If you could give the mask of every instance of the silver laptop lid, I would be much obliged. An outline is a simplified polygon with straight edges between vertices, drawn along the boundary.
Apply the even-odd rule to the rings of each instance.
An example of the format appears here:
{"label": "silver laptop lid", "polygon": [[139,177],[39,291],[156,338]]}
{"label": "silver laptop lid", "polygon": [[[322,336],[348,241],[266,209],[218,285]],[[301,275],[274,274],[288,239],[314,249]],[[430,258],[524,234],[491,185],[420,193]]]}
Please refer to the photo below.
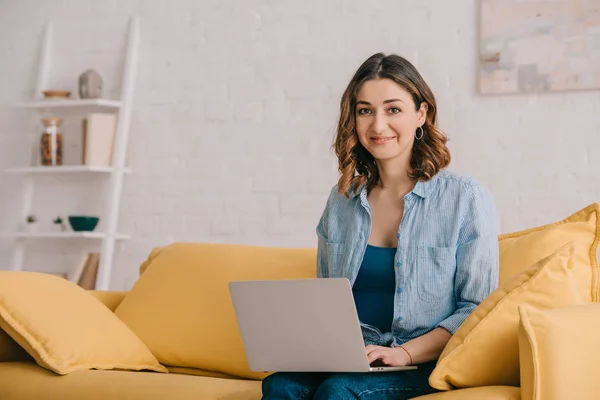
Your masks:
{"label": "silver laptop lid", "polygon": [[309,279],[231,282],[229,286],[238,323],[250,369],[254,371],[292,371],[355,372],[370,371],[356,309],[349,281],[345,278]]}

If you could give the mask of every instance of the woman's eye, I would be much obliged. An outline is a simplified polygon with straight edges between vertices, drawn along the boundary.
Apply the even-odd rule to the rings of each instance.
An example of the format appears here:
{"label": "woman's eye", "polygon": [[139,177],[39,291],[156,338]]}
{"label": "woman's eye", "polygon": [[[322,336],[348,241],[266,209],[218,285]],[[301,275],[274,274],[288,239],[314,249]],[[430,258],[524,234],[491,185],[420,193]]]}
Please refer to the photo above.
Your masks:
{"label": "woman's eye", "polygon": [[362,108],[358,110],[358,114],[361,115],[366,115],[370,113],[370,110],[366,108]]}
{"label": "woman's eye", "polygon": [[390,108],[389,111],[390,112],[393,114],[396,114],[402,111],[398,108],[392,107],[394,108]]}

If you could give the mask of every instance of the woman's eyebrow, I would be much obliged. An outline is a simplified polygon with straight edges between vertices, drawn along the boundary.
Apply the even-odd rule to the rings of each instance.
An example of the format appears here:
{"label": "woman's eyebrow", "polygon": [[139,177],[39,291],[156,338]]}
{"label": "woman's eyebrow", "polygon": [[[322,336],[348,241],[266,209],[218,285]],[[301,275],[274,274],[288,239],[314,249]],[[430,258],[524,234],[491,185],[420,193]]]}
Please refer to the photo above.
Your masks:
{"label": "woman's eyebrow", "polygon": [[[383,103],[385,104],[395,102],[404,102],[400,99],[388,99],[390,100],[385,100]],[[360,104],[369,105],[370,107],[371,103],[368,102],[363,100],[358,100],[356,104],[358,105]]]}

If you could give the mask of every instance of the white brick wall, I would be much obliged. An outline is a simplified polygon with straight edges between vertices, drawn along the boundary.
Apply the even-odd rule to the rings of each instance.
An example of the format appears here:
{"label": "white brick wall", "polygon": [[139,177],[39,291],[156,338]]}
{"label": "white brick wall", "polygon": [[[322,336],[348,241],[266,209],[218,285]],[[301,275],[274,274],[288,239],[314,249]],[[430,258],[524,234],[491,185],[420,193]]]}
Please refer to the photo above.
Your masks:
{"label": "white brick wall", "polygon": [[[0,0],[0,169],[23,164],[30,153],[29,136],[39,132],[31,113],[11,109],[11,105],[32,95],[41,32],[46,18],[56,21],[56,64],[51,76],[52,84],[75,89],[75,76],[89,66],[103,73],[109,95],[119,93],[118,77],[127,19],[133,12],[141,15],[141,51],[128,163],[135,173],[126,178],[120,228],[134,237],[118,248],[112,288],[125,290],[135,281],[139,264],[153,247],[180,240],[240,243],[281,246],[315,246],[314,229],[330,187],[336,182],[336,168],[330,147],[337,116],[339,96],[362,60],[377,51],[398,52],[413,61],[433,88],[439,102],[441,127],[450,135],[454,170],[477,177],[493,191],[500,212],[502,231],[511,231],[559,219],[600,198],[600,159],[591,153],[600,146],[600,120],[597,115],[600,99],[598,91],[522,96],[477,96],[477,0],[384,0],[366,3],[358,0],[250,1],[118,0]],[[57,213],[96,212],[92,188],[102,184],[72,177],[62,187],[49,178],[39,192],[36,209],[47,222]],[[65,268],[75,259],[76,243],[32,243],[28,264],[47,270]],[[14,229],[20,196],[20,178],[0,176],[0,232]],[[0,241],[0,265],[7,265],[12,242]]]}

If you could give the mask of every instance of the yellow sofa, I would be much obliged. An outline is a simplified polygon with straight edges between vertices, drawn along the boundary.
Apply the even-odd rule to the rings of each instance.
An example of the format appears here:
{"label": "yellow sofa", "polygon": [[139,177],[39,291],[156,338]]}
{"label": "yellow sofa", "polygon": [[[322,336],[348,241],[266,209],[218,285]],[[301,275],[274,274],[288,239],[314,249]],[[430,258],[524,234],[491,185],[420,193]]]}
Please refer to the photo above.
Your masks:
{"label": "yellow sofa", "polygon": [[[314,277],[316,249],[289,249],[198,243],[176,243],[154,249],[140,268],[140,277],[129,292],[87,292],[106,306],[142,340],[161,364],[167,367],[169,373],[119,370],[82,370],[60,375],[40,366],[0,330],[0,400],[46,399],[114,399],[245,400],[260,399],[262,374],[248,370],[227,287],[228,281],[250,279],[284,279]],[[560,222],[500,236],[501,283],[570,242],[576,247],[569,261],[575,264],[575,277],[583,304],[569,308],[537,311],[537,315],[519,326],[520,385],[493,385],[458,388],[417,398],[421,400],[518,400],[583,400],[600,398],[600,386],[594,377],[595,361],[600,359],[599,323],[600,309],[596,307],[600,297],[597,252],[600,235],[599,204],[594,204]],[[522,315],[535,311],[521,308]],[[574,393],[575,397],[565,397],[566,393]]]}

